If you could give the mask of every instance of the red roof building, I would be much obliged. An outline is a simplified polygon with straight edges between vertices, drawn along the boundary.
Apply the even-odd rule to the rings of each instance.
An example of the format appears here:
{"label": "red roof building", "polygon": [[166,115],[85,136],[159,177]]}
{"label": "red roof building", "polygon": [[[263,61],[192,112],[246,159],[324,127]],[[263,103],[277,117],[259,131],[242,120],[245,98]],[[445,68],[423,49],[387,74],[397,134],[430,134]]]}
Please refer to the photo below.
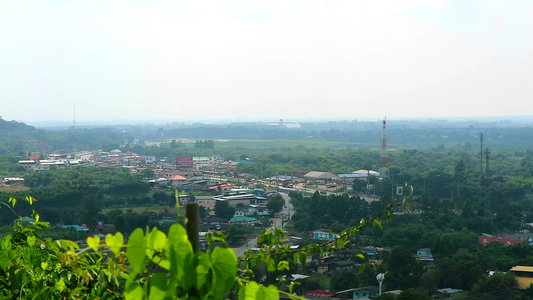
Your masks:
{"label": "red roof building", "polygon": [[175,175],[170,178],[168,179],[171,181],[185,181],[186,179],[186,178],[180,175]]}
{"label": "red roof building", "polygon": [[521,239],[515,239],[505,238],[494,236],[488,236],[482,235],[478,237],[478,241],[481,245],[485,246],[488,244],[495,242],[499,242],[505,245],[514,245],[522,243],[524,241]]}
{"label": "red roof building", "polygon": [[36,160],[40,158],[40,154],[38,153],[33,153],[27,158],[31,160]]}
{"label": "red roof building", "polygon": [[221,185],[217,185],[209,187],[210,190],[214,190],[219,188],[220,186],[220,189],[224,191],[232,189],[232,186],[231,186],[227,184],[219,184]]}

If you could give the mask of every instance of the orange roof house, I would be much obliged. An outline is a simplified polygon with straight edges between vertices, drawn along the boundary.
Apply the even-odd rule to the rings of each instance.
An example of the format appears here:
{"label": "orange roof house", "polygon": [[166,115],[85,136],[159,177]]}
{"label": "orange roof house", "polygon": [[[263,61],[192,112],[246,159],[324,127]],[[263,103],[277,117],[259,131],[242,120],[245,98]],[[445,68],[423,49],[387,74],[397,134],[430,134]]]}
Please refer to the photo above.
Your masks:
{"label": "orange roof house", "polygon": [[185,181],[186,179],[186,178],[180,175],[175,175],[170,178],[168,179],[171,181]]}

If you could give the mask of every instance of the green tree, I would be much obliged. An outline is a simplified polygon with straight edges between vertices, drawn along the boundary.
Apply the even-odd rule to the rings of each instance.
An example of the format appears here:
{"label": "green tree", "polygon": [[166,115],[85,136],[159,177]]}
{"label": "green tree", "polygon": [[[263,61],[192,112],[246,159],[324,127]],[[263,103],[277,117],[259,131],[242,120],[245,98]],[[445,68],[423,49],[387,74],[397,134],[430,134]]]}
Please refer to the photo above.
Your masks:
{"label": "green tree", "polygon": [[156,177],[156,176],[153,170],[148,168],[144,169],[143,169],[141,173],[141,177],[144,179],[152,179]]}
{"label": "green tree", "polygon": [[465,249],[459,249],[457,252],[448,258],[437,262],[437,265],[441,271],[442,277],[441,286],[449,286],[460,289],[469,290],[472,286],[475,283],[482,277],[486,270],[484,267],[485,263],[484,258],[479,257]]}
{"label": "green tree", "polygon": [[228,202],[224,201],[216,201],[215,206],[215,216],[221,218],[228,219],[232,218],[235,213],[235,208],[230,206]]}
{"label": "green tree", "polygon": [[394,299],[396,300],[432,300],[433,298],[425,291],[421,289],[409,289],[405,291],[404,291],[399,295]]}
{"label": "green tree", "polygon": [[175,197],[172,197],[166,193],[162,191],[156,191],[152,196],[153,200],[155,203],[164,204],[170,204],[170,201],[176,199],[172,199]]}
{"label": "green tree", "polygon": [[207,216],[208,213],[206,208],[202,206],[199,206],[199,217],[202,218],[208,217]]}
{"label": "green tree", "polygon": [[444,144],[442,143],[440,144],[436,147],[435,146],[435,151],[439,152],[443,152],[446,151],[446,148]]}
{"label": "green tree", "polygon": [[280,212],[285,204],[285,200],[279,195],[274,196],[270,197],[266,205],[267,209],[268,209],[276,213]]}
{"label": "green tree", "polygon": [[386,283],[389,288],[405,289],[418,287],[420,278],[424,271],[422,265],[414,258],[414,253],[407,248],[397,246],[392,248],[390,255],[387,262],[389,272],[386,277]]}
{"label": "green tree", "polygon": [[479,279],[479,281],[473,286],[470,294],[485,299],[489,299],[500,300],[509,299],[509,294],[515,289],[517,285],[517,281],[513,274],[509,273],[497,272],[490,276],[485,276]]}
{"label": "green tree", "polygon": [[332,290],[336,291],[340,291],[353,288],[359,287],[359,274],[355,269],[351,268],[347,268],[339,270],[335,273],[331,279],[331,286]]}
{"label": "green tree", "polygon": [[102,204],[100,200],[93,196],[86,199],[85,198],[84,205],[85,212],[84,217],[85,221],[89,226],[94,227],[98,222],[98,213],[100,213],[102,208]]}

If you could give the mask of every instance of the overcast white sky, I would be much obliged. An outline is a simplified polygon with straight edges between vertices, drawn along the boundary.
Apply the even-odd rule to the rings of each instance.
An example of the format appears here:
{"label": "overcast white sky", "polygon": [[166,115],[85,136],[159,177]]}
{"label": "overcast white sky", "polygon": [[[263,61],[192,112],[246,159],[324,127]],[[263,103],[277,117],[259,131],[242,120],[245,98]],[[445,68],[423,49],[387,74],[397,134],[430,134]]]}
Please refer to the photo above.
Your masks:
{"label": "overcast white sky", "polygon": [[336,1],[288,0],[266,1],[251,0],[237,1],[76,1],[72,0],[34,1],[2,1],[0,14],[0,114],[4,119],[28,122],[45,121],[72,121],[75,104],[77,121],[152,120],[190,121],[223,119],[233,121],[243,120],[366,119],[384,116],[392,118],[507,115],[533,115],[533,1],[446,0]]}

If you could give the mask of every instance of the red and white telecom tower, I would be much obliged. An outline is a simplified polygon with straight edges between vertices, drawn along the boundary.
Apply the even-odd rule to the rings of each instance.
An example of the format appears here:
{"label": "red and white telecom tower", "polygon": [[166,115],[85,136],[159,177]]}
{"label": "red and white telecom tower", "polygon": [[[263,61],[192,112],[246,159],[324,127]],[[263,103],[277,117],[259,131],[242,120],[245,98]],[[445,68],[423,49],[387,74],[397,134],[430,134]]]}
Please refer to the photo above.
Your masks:
{"label": "red and white telecom tower", "polygon": [[383,126],[383,130],[381,143],[380,162],[380,174],[383,179],[388,177],[389,175],[389,159],[387,149],[386,125],[386,117],[382,120]]}

